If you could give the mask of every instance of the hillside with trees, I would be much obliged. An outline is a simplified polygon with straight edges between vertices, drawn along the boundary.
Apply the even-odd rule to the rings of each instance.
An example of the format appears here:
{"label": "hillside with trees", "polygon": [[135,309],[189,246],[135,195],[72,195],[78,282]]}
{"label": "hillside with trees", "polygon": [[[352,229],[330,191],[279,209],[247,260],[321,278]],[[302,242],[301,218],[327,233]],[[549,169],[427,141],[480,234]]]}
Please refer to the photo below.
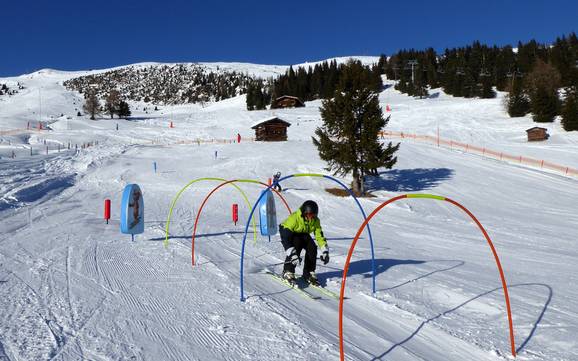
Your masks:
{"label": "hillside with trees", "polygon": [[17,94],[20,90],[24,89],[24,86],[19,82],[10,82],[8,83],[0,83],[0,96],[4,95],[8,95],[9,96]]}
{"label": "hillside with trees", "polygon": [[[255,81],[250,87],[247,96],[247,109],[252,110],[265,109],[268,104],[273,108],[275,107],[274,100],[281,96],[286,95],[294,96],[299,98],[303,101],[310,101],[318,99],[330,99],[333,95],[344,75],[345,70],[349,65],[343,64],[338,65],[336,61],[333,60],[329,62],[325,61],[310,67],[299,67],[295,70],[291,65],[286,73],[275,79],[271,79]],[[377,67],[373,67],[361,66],[364,70],[363,75],[363,85],[372,91],[379,92],[383,86],[380,74]]]}
{"label": "hillside with trees", "polygon": [[469,46],[444,50],[444,54],[438,54],[431,48],[424,50],[402,50],[388,58],[382,55],[378,64],[379,71],[389,78],[397,81],[395,88],[408,95],[422,97],[428,95],[428,89],[441,87],[446,93],[458,97],[494,98],[496,94],[494,90],[509,92],[506,101],[506,109],[510,116],[517,117],[531,113],[535,122],[552,122],[558,114],[564,118],[572,115],[573,99],[566,100],[561,94],[574,95],[578,86],[578,39],[574,33],[568,36],[559,37],[551,44],[541,44],[533,40],[526,43],[519,42],[516,48],[509,46],[500,47],[484,45],[477,41]]}
{"label": "hillside with trees", "polygon": [[222,71],[214,72],[201,65],[195,64],[178,64],[170,65],[161,64],[147,66],[137,65],[129,66],[101,73],[74,78],[64,82],[66,88],[83,93],[91,92],[98,98],[103,100],[107,98],[114,89],[120,97],[132,101],[142,101],[160,105],[193,103],[214,101],[218,101],[246,93],[247,88],[254,78],[242,73]]}

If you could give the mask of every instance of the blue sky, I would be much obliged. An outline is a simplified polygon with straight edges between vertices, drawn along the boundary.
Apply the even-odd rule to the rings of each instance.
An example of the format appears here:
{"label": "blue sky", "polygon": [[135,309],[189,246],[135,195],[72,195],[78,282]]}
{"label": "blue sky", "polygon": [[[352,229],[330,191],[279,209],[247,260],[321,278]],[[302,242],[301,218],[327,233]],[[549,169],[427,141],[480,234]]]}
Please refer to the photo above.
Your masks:
{"label": "blue sky", "polygon": [[495,0],[469,1],[465,0],[409,1],[368,0],[332,1],[256,1],[116,0],[85,1],[81,0],[9,0],[0,5],[0,76],[12,76],[47,68],[66,70],[79,70],[103,68],[145,61],[173,62],[234,61],[282,65],[320,60],[336,56],[391,54],[402,48],[424,49],[431,46],[437,50],[470,44],[474,39],[490,45],[505,45],[535,39],[541,42],[552,42],[556,37],[578,31],[578,0],[529,0],[525,1]]}

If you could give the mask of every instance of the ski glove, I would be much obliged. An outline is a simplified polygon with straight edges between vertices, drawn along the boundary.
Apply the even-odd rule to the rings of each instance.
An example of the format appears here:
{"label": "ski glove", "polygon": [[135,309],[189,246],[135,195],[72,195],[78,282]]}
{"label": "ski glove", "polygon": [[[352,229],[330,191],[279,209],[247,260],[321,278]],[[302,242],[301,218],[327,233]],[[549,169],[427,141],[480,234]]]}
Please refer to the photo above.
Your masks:
{"label": "ski glove", "polygon": [[323,247],[321,250],[321,254],[320,259],[326,265],[329,261],[329,251],[327,247]]}
{"label": "ski glove", "polygon": [[297,253],[294,247],[291,247],[286,250],[287,260],[286,258],[286,263],[290,263],[294,266],[297,266],[300,261],[299,255]]}

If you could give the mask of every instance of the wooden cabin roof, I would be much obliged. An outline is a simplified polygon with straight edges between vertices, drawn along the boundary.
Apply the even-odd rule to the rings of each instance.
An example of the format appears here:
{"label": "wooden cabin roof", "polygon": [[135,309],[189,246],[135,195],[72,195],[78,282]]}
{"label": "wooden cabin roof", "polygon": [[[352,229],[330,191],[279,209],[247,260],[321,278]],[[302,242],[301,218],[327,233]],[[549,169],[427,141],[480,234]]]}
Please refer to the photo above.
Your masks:
{"label": "wooden cabin roof", "polygon": [[268,123],[276,122],[278,123],[282,123],[288,127],[291,126],[291,123],[285,121],[276,116],[273,116],[268,118],[260,120],[252,125],[251,127],[252,129],[256,129],[259,126]]}
{"label": "wooden cabin roof", "polygon": [[547,129],[542,127],[539,127],[535,126],[537,127],[533,127],[526,130],[526,132],[529,132],[537,130],[542,130],[547,131]]}
{"label": "wooden cabin roof", "polygon": [[279,102],[279,101],[287,98],[290,99],[296,100],[300,105],[304,106],[304,102],[299,98],[295,96],[285,95],[283,95],[275,99],[275,102]]}

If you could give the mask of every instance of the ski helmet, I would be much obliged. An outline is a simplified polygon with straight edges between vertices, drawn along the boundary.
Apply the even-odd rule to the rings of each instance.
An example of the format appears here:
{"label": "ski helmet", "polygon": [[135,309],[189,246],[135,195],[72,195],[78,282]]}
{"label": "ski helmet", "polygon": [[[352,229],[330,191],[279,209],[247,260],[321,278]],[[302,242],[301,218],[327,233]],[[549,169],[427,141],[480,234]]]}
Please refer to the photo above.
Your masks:
{"label": "ski helmet", "polygon": [[308,200],[304,202],[300,208],[302,214],[311,213],[315,215],[316,217],[318,214],[318,207],[317,203],[311,200]]}

